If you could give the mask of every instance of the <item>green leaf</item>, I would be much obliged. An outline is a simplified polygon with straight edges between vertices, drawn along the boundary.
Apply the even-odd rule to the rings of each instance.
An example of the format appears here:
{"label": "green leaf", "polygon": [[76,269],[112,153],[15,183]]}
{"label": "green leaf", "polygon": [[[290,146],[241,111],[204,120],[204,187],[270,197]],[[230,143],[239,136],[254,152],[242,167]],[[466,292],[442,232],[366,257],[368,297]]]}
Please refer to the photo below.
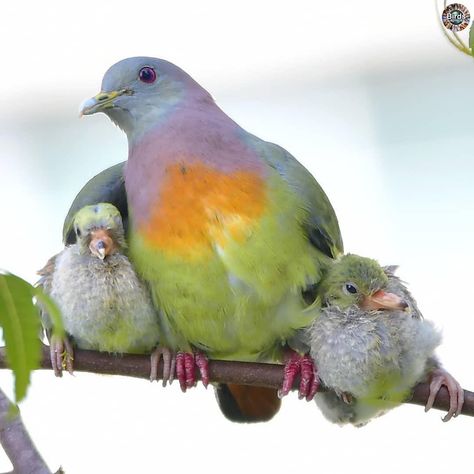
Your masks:
{"label": "green leaf", "polygon": [[34,287],[19,277],[8,273],[0,275],[0,321],[6,345],[6,356],[8,364],[13,371],[15,382],[15,399],[17,403],[25,397],[30,381],[30,375],[32,370],[38,367],[41,353],[41,342],[39,337],[41,325],[38,311],[32,301],[37,291]]}

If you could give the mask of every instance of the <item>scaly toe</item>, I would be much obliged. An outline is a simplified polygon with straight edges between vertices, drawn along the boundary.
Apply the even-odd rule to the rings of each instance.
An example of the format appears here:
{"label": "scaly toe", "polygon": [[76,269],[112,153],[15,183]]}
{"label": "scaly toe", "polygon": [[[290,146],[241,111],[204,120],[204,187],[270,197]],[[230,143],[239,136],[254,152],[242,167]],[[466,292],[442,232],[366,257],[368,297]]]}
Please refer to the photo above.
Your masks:
{"label": "scaly toe", "polygon": [[198,351],[195,355],[195,360],[196,366],[198,367],[201,377],[201,381],[206,389],[208,385],[210,380],[209,375],[209,364],[208,359],[206,355]]}
{"label": "scaly toe", "polygon": [[53,337],[50,342],[50,359],[52,368],[56,377],[62,377],[62,364],[61,355],[64,351],[64,347],[62,341],[58,340]]}
{"label": "scaly toe", "polygon": [[53,335],[50,342],[50,355],[51,365],[56,377],[62,377],[63,373],[63,370],[67,370],[73,376],[73,359],[74,350],[71,341],[67,336],[62,339]]}
{"label": "scaly toe", "polygon": [[63,356],[63,369],[67,370],[70,375],[73,375],[74,369],[73,371],[74,351],[73,346],[70,339],[67,336],[64,341],[65,345],[65,352]]}
{"label": "scaly toe", "polygon": [[278,397],[281,398],[285,396],[289,393],[292,388],[294,381],[296,377],[300,372],[301,368],[301,356],[295,352],[291,351],[288,356],[284,367],[284,373],[282,385],[281,389],[278,392]]}
{"label": "scaly toe", "polygon": [[196,382],[195,373],[195,363],[194,354],[185,352],[184,355],[185,382],[187,388],[191,388],[195,386]]}
{"label": "scaly toe", "polygon": [[319,387],[319,376],[318,378],[316,367],[313,360],[308,354],[302,357],[300,366],[301,368],[301,380],[299,390],[299,398],[301,399],[305,398],[307,401],[311,401],[314,397]]}
{"label": "scaly toe", "polygon": [[172,372],[173,366],[172,361],[173,355],[171,351],[167,348],[161,346],[157,346],[150,356],[150,363],[151,367],[150,374],[150,381],[154,381],[158,379],[158,370],[161,358],[163,361],[163,365],[162,384],[164,388],[169,380],[170,381],[172,377]]}
{"label": "scaly toe", "polygon": [[425,411],[430,410],[433,406],[437,395],[444,384],[448,391],[450,399],[450,406],[447,414],[441,419],[445,422],[449,421],[453,416],[456,417],[461,413],[464,400],[464,392],[461,386],[454,377],[445,370],[441,368],[438,368],[433,371],[431,375],[430,390],[428,400],[425,407]]}
{"label": "scaly toe", "polygon": [[183,352],[178,352],[176,356],[176,376],[180,385],[181,391],[186,392],[187,387],[186,383],[185,364],[185,353]]}

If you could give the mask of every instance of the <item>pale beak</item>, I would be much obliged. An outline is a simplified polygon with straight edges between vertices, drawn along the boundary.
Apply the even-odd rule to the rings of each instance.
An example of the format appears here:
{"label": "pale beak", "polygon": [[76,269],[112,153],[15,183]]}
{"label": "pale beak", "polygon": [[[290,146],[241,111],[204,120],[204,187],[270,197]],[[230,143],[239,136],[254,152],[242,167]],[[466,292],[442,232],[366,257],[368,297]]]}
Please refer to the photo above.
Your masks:
{"label": "pale beak", "polygon": [[115,249],[114,241],[110,236],[106,230],[101,229],[91,232],[92,238],[89,247],[92,254],[102,260],[107,256],[111,254]]}
{"label": "pale beak", "polygon": [[121,90],[117,90],[106,92],[102,91],[95,96],[91,98],[86,100],[81,104],[79,112],[80,116],[87,115],[91,115],[104,110],[110,108],[114,107],[114,102],[116,98],[125,95],[131,95],[132,92],[128,89],[123,89]]}
{"label": "pale beak", "polygon": [[365,310],[404,310],[408,308],[408,305],[402,298],[395,294],[386,292],[382,290],[379,290],[372,295],[364,297],[363,302],[362,300],[361,308]]}

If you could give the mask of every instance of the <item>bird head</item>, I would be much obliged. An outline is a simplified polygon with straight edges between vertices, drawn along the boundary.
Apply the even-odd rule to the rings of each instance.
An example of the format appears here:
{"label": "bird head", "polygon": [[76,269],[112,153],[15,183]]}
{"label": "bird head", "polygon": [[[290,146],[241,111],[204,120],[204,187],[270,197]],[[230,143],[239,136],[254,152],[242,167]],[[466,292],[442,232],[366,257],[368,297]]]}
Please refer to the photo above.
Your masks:
{"label": "bird head", "polygon": [[320,285],[320,294],[325,304],[331,306],[336,306],[343,310],[353,306],[357,306],[365,311],[390,310],[404,310],[409,306],[399,295],[385,291],[389,281],[387,275],[377,261],[351,254],[346,254],[339,259],[329,268]]}
{"label": "bird head", "polygon": [[190,104],[194,101],[212,101],[210,95],[184,71],[170,62],[160,59],[149,57],[133,57],[122,60],[110,67],[104,75],[100,92],[93,97],[83,102],[80,108],[80,115],[91,115],[101,111],[109,116],[113,122],[125,131],[129,139],[135,140],[144,133],[160,123],[161,119],[180,103]]}
{"label": "bird head", "polygon": [[75,214],[73,224],[76,235],[80,253],[84,255],[92,255],[102,260],[126,247],[124,232],[121,216],[116,207],[108,203],[101,203],[84,207]]}

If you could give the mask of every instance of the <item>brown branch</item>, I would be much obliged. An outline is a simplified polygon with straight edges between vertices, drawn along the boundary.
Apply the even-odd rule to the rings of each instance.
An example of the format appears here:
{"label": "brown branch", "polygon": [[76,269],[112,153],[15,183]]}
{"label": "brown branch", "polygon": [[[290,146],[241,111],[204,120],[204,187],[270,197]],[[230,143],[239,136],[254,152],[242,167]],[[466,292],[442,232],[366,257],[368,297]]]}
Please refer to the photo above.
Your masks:
{"label": "brown branch", "polygon": [[[210,378],[212,382],[223,383],[232,383],[246,385],[259,386],[278,389],[281,385],[283,377],[283,366],[272,364],[225,361],[213,360],[209,362]],[[121,356],[92,351],[76,350],[74,356],[74,370],[79,371],[103,374],[127,376],[148,379],[150,372],[150,356],[125,354]],[[407,403],[425,406],[428,397],[429,391],[429,384],[418,384],[415,388],[412,397]],[[445,411],[449,410],[449,395],[447,389],[442,387],[434,403],[434,408]],[[462,414],[474,417],[474,393],[469,391],[465,390],[465,401]],[[44,346],[40,365],[42,369],[52,369],[49,357],[49,348]],[[0,368],[6,368],[4,348],[0,348]],[[162,364],[157,372],[160,378],[162,374]],[[299,381],[297,379],[293,389],[297,389]]]}
{"label": "brown branch", "polygon": [[34,445],[22,421],[20,414],[10,401],[3,391],[0,390],[0,442],[4,449],[14,468],[13,473],[48,474],[52,474]]}

